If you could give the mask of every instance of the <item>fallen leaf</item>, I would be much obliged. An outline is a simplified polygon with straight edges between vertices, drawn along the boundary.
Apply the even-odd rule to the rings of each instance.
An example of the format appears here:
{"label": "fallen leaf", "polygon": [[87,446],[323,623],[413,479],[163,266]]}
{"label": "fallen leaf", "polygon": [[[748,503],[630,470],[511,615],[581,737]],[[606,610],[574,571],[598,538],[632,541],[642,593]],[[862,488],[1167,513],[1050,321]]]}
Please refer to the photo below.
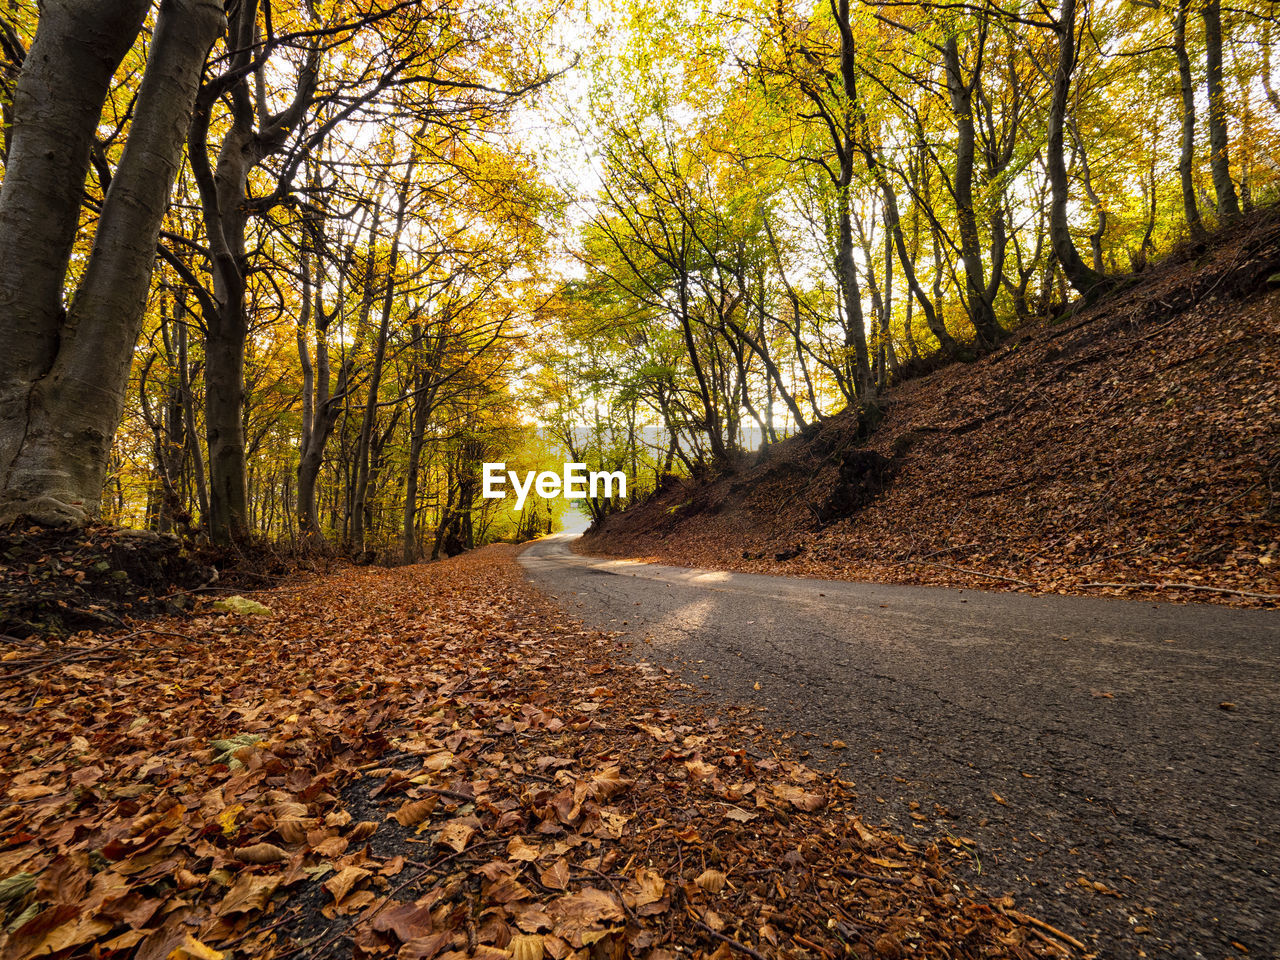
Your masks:
{"label": "fallen leaf", "polygon": [[222,960],[224,953],[208,946],[188,934],[183,943],[170,954],[168,960]]}
{"label": "fallen leaf", "polygon": [[563,890],[567,889],[570,877],[568,863],[563,857],[539,872],[539,879],[542,885],[553,890]]}
{"label": "fallen leaf", "polygon": [[438,842],[460,853],[465,849],[468,842],[475,832],[475,827],[470,823],[462,819],[456,819],[445,824],[438,837]]}
{"label": "fallen leaf", "polygon": [[332,877],[325,881],[322,886],[333,898],[335,904],[341,903],[348,895],[354,886],[371,875],[371,871],[351,865],[345,867]]}
{"label": "fallen leaf", "polygon": [[528,844],[521,836],[514,836],[506,847],[509,859],[518,862],[529,862],[536,861],[541,855],[541,848]]}
{"label": "fallen leaf", "polygon": [[696,885],[708,893],[717,894],[723,889],[726,883],[726,878],[724,873],[715,869],[707,869],[694,880]]}
{"label": "fallen leaf", "polygon": [[775,796],[788,802],[797,809],[808,812],[812,812],[821,809],[825,804],[825,800],[821,795],[808,792],[791,784],[774,784],[772,789]]}
{"label": "fallen leaf", "polygon": [[235,852],[236,859],[243,863],[259,865],[281,862],[289,859],[289,854],[279,847],[266,842],[237,848]]}
{"label": "fallen leaf", "polygon": [[224,917],[260,911],[264,909],[281,882],[277,876],[243,873],[237,879],[215,910],[217,916]]}

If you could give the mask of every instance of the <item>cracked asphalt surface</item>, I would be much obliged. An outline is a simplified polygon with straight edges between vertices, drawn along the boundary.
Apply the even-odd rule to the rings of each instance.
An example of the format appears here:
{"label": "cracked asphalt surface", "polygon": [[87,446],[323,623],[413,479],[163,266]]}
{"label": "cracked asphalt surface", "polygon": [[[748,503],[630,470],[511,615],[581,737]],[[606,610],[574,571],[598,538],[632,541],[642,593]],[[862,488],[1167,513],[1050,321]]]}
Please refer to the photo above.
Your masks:
{"label": "cracked asphalt surface", "polygon": [[[569,534],[536,541],[520,558],[531,581],[589,626],[623,632],[638,659],[669,668],[708,697],[727,703],[759,705],[763,725],[797,733],[793,742],[814,764],[855,782],[864,800],[863,819],[884,822],[911,838],[971,838],[976,855],[965,879],[993,896],[1010,893],[1020,908],[1070,933],[1106,957],[1280,957],[1280,612],[799,579],[596,559],[572,554]],[[835,739],[848,745],[839,751],[822,747]]]}

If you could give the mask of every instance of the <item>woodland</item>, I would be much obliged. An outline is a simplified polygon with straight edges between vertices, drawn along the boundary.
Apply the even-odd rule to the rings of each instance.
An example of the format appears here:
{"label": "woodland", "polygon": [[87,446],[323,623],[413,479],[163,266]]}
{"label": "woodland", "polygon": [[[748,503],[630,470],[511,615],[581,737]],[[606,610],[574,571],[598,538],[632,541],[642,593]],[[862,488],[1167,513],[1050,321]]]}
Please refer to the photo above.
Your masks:
{"label": "woodland", "polygon": [[408,561],[531,533],[548,520],[477,498],[480,464],[501,459],[522,470],[570,459],[628,472],[637,498],[667,473],[714,473],[754,447],[804,430],[849,406],[873,412],[889,385],[951,358],[970,359],[1077,296],[1096,299],[1172,249],[1273,201],[1280,185],[1274,4],[1062,3],[1061,8],[930,3],[521,5],[436,3],[134,3],[110,21],[89,5],[14,3],[4,19],[4,176],[0,207],[0,478],[3,517],[76,524],[88,517],[226,544],[256,540]]}
{"label": "woodland", "polygon": [[[1160,577],[1258,606],[1276,601],[1280,306],[1280,10],[1274,0],[528,0],[8,0],[0,25],[0,956],[219,960],[224,957],[587,958],[1086,957],[1106,950],[1006,897],[967,887],[983,856],[955,821],[934,839],[895,834],[841,775],[822,774],[749,708],[692,705],[681,682],[553,605],[521,575],[514,545],[557,529],[564,504],[483,497],[484,463],[524,475],[577,463],[626,476],[627,498],[583,498],[599,551],[759,570],[916,582],[915,564],[1044,592],[1153,586]],[[836,527],[887,490],[913,447],[917,468],[854,534]],[[1118,890],[1080,875],[1078,895],[1111,899]],[[1146,913],[1113,936],[1149,934]]]}

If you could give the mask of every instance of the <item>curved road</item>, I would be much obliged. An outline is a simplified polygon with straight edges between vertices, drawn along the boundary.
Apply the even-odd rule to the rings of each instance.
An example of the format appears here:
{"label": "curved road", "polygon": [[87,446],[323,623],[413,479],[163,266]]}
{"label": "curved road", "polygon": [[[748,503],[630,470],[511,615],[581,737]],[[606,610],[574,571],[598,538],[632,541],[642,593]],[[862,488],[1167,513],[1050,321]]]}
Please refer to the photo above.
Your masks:
{"label": "curved road", "polygon": [[[684,679],[715,700],[763,706],[765,725],[796,731],[799,749],[814,751],[810,761],[855,782],[865,801],[864,817],[918,838],[965,837],[977,846],[969,880],[992,895],[1013,894],[1018,906],[1074,935],[1106,957],[1173,956],[1179,957],[1280,956],[1280,612],[798,579],[593,559],[571,553],[567,534],[532,543],[520,559],[532,581],[591,627],[621,631],[633,641],[636,657],[675,668]],[[848,744],[842,751],[823,748],[832,739]]]}

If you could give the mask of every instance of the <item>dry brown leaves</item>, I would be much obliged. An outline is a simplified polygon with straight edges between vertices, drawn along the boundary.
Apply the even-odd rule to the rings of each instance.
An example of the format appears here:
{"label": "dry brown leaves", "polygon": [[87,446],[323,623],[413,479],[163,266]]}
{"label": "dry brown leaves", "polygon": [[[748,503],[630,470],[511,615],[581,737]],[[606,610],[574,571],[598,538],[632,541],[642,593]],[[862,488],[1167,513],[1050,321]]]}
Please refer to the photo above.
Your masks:
{"label": "dry brown leaves", "polygon": [[764,746],[760,730],[664,704],[665,687],[626,663],[610,638],[582,632],[526,586],[506,547],[447,562],[395,570],[351,569],[258,595],[276,614],[268,618],[209,615],[157,624],[112,648],[113,658],[53,663],[38,674],[0,681],[0,737],[6,805],[0,812],[0,953],[7,957],[66,956],[169,958],[360,956],[418,960],[475,958],[768,957],[1024,957],[1059,953],[1053,937],[1006,912],[1012,903],[982,905],[965,898],[948,877],[944,851],[916,847],[864,825],[850,791]]}

